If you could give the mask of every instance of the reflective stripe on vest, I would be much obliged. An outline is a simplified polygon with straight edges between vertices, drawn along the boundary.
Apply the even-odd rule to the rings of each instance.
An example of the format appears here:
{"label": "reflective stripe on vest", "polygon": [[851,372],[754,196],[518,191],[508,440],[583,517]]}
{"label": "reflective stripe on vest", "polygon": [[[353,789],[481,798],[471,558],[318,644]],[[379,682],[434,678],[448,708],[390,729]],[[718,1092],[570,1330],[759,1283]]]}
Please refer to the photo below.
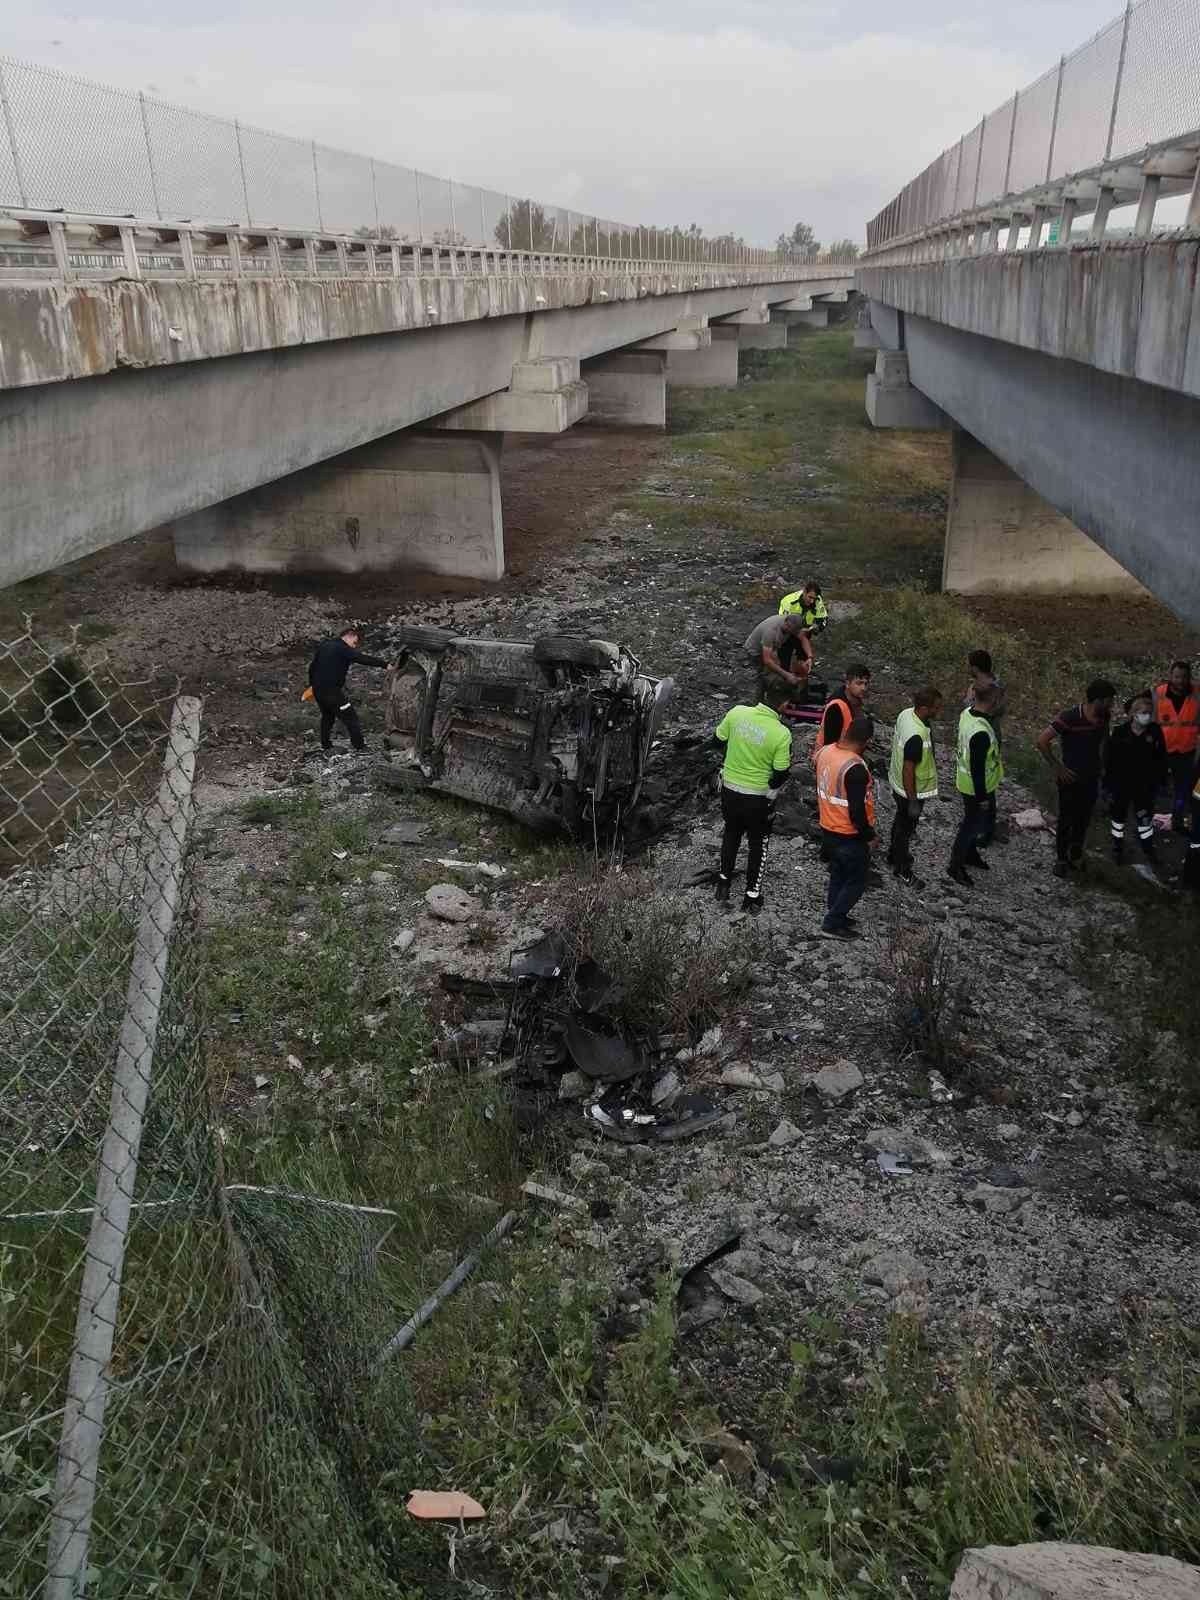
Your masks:
{"label": "reflective stripe on vest", "polygon": [[1161,728],[1168,754],[1187,754],[1196,750],[1200,733],[1200,694],[1191,690],[1178,711],[1166,693],[1169,685],[1164,682],[1155,688],[1155,717]]}
{"label": "reflective stripe on vest", "polygon": [[905,708],[897,718],[893,739],[889,775],[891,786],[896,795],[902,796],[906,794],[903,776],[905,746],[912,737],[920,737],[922,741],[922,755],[915,767],[914,777],[917,798],[922,800],[935,797],[938,792],[937,771],[930,728],[917,715],[914,708]]}
{"label": "reflective stripe on vest", "polygon": [[997,733],[991,723],[967,707],[960,715],[956,757],[956,785],[959,792],[973,796],[976,792],[971,772],[970,755],[970,742],[980,732],[988,734],[989,743],[985,764],[985,792],[990,795],[996,791],[1003,776],[1003,767]]}
{"label": "reflective stripe on vest", "polygon": [[839,735],[844,734],[854,716],[847,700],[843,697],[836,697],[827,703],[822,714],[821,722],[818,728],[813,754],[815,758],[825,746],[824,729],[825,715],[831,706],[838,706],[842,708],[844,718],[842,728]]}
{"label": "reflective stripe on vest", "polygon": [[803,590],[793,592],[783,597],[779,606],[779,615],[802,615],[805,627],[812,627],[817,621],[826,621],[829,614],[821,596],[817,595],[811,608],[806,607],[803,603]]}
{"label": "reflective stripe on vest", "polygon": [[851,820],[845,782],[848,772],[855,766],[862,766],[867,772],[865,806],[868,823],[873,829],[875,822],[872,776],[861,756],[834,743],[819,753],[816,766],[819,821],[822,828],[831,832],[857,836],[858,830]]}

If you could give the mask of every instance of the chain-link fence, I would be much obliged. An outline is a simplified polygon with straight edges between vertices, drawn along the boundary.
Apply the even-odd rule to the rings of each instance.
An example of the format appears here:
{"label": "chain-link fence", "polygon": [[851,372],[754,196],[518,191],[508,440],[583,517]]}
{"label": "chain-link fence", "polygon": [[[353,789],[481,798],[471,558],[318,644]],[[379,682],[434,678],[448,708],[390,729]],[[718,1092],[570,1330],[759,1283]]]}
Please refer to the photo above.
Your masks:
{"label": "chain-link fence", "polygon": [[0,205],[25,210],[54,210],[100,217],[278,229],[475,249],[564,254],[615,259],[743,263],[771,261],[774,252],[751,247],[730,233],[626,223],[477,187],[186,109],[140,93],[120,90],[0,55]]}
{"label": "chain-link fence", "polygon": [[1167,144],[1200,130],[1200,0],[1140,0],[1037,80],[997,108],[911,182],[867,226],[868,251],[954,217],[1102,165],[1137,161],[1148,146]]}
{"label": "chain-link fence", "polygon": [[378,1359],[400,1319],[380,1286],[376,1253],[394,1214],[265,1186],[229,1183],[205,1060],[205,936],[189,839],[201,705],[161,682],[125,683],[104,662],[29,630],[0,646],[0,958],[6,978],[0,1002],[0,1596],[123,1597],[399,1596],[400,1551],[379,1495],[390,1474],[406,1481],[413,1438],[398,1366]]}

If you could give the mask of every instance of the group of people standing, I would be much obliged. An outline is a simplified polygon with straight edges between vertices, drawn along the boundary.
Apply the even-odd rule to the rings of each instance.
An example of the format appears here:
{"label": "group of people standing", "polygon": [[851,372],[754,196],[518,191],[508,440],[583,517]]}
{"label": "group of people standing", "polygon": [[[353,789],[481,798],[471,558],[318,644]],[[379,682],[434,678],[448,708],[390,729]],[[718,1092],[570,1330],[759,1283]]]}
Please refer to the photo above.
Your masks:
{"label": "group of people standing", "polygon": [[[1085,838],[1102,788],[1107,798],[1113,859],[1124,861],[1130,813],[1140,850],[1147,863],[1155,865],[1155,802],[1164,785],[1169,792],[1172,828],[1189,836],[1182,883],[1200,890],[1200,695],[1188,662],[1179,660],[1155,688],[1138,690],[1124,702],[1127,719],[1110,727],[1117,688],[1102,678],[1088,684],[1082,702],[1060,712],[1039,736],[1036,747],[1054,770],[1059,794],[1053,873],[1064,878],[1083,870]],[[754,915],[763,905],[763,881],[775,801],[791,773],[792,729],[785,711],[807,685],[814,657],[812,637],[828,620],[818,585],[811,582],[782,601],[778,612],[755,628],[744,645],[757,673],[757,704],[733,706],[714,731],[724,754],[722,781],[723,838],[716,890],[717,901],[728,903],[739,847],[748,838],[749,857],[742,909]],[[849,664],[842,687],[824,706],[813,751],[822,852],[831,872],[821,934],[846,942],[860,936],[852,913],[866,886],[872,852],[879,847],[874,776],[866,760],[875,725],[864,708],[872,676],[867,664]],[[986,650],[969,656],[970,681],[956,724],[955,785],[963,809],[945,870],[950,880],[971,889],[972,873],[990,870],[986,852],[995,835],[997,794],[1003,779],[1003,690]],[[897,878],[918,890],[925,885],[915,874],[913,845],[924,809],[939,793],[933,726],[945,707],[942,691],[931,685],[920,689],[895,721],[887,777],[895,807],[885,860]]]}

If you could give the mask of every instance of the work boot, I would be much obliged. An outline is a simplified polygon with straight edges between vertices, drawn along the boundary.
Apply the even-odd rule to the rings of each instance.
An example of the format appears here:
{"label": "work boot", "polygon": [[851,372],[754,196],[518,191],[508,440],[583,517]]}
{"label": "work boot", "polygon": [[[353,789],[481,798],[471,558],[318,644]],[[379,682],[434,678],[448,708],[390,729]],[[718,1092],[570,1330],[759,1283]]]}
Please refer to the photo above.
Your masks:
{"label": "work boot", "polygon": [[727,904],[730,898],[731,881],[719,875],[717,879],[715,891],[715,900],[720,904]]}
{"label": "work boot", "polygon": [[947,877],[953,881],[967,888],[973,888],[973,882],[963,866],[954,866],[947,869]]}
{"label": "work boot", "polygon": [[1054,875],[1059,878],[1065,878],[1069,875],[1070,869],[1070,863],[1066,860],[1060,859],[1055,862],[1052,870]]}
{"label": "work boot", "polygon": [[1115,842],[1112,847],[1112,859],[1115,865],[1119,867],[1123,864],[1124,855],[1123,846]]}
{"label": "work boot", "polygon": [[753,895],[746,893],[742,899],[741,910],[745,913],[756,917],[761,911],[763,906],[763,898],[761,894]]}
{"label": "work boot", "polygon": [[864,937],[857,927],[847,925],[832,929],[822,926],[819,932],[821,937],[846,942],[850,942]]}
{"label": "work boot", "polygon": [[925,880],[918,877],[911,866],[905,869],[894,869],[893,874],[896,879],[915,891],[918,892],[925,887]]}
{"label": "work boot", "polygon": [[986,871],[990,870],[989,864],[982,856],[977,849],[967,854],[964,858],[964,863],[975,869]]}

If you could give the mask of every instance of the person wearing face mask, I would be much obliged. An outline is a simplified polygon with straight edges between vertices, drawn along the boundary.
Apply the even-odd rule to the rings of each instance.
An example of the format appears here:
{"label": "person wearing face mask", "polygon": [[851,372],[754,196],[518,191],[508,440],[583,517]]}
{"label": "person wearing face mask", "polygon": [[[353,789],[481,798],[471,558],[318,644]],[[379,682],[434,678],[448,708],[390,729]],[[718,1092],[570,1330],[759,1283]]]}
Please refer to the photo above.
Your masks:
{"label": "person wearing face mask", "polygon": [[1104,776],[1104,785],[1108,795],[1113,859],[1119,865],[1123,861],[1128,811],[1133,808],[1139,844],[1146,860],[1155,862],[1153,810],[1155,793],[1168,775],[1167,753],[1161,729],[1153,721],[1154,698],[1150,690],[1142,690],[1124,704],[1129,718],[1112,731],[1107,747]]}
{"label": "person wearing face mask", "polygon": [[[1063,710],[1039,736],[1036,745],[1043,758],[1056,770],[1059,803],[1056,830],[1056,861],[1053,869],[1056,876],[1065,877],[1072,870],[1081,870],[1084,864],[1084,845],[1098,793],[1115,687],[1107,680],[1097,679],[1087,685],[1085,702]],[[1061,760],[1052,749],[1056,737],[1060,742]]]}
{"label": "person wearing face mask", "polygon": [[1155,717],[1163,732],[1170,775],[1172,826],[1175,832],[1185,831],[1200,735],[1200,690],[1193,682],[1189,661],[1180,659],[1171,663],[1167,680],[1156,686],[1154,693]]}

